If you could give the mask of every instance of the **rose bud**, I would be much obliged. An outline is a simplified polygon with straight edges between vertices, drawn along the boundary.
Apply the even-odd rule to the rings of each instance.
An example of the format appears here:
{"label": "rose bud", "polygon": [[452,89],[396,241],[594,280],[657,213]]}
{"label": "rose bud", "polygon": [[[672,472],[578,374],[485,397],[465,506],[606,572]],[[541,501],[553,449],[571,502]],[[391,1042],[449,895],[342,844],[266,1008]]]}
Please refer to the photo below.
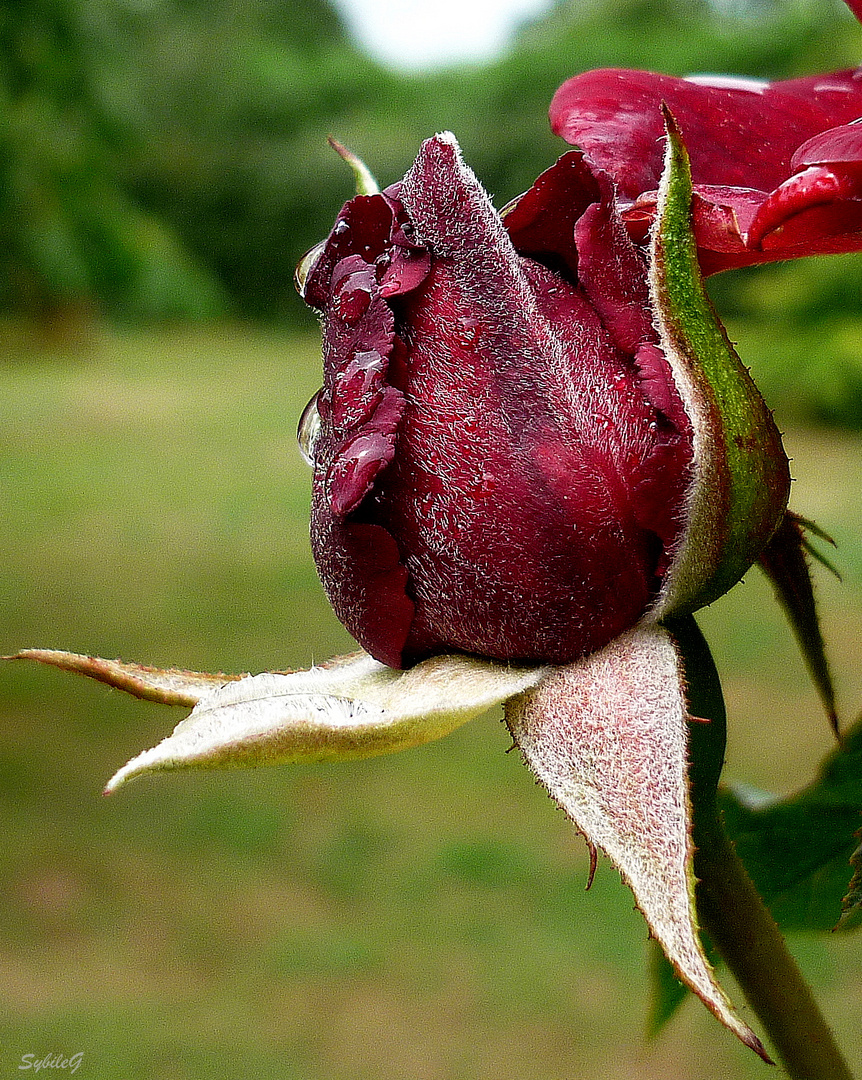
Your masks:
{"label": "rose bud", "polygon": [[[613,190],[572,157],[519,203],[503,223],[448,133],[428,140],[403,181],[380,194],[356,197],[344,207],[329,238],[302,272],[302,296],[323,313],[324,384],[303,421],[313,459],[312,546],[320,575],[338,617],[372,656],[400,668],[429,655],[457,650],[497,659],[565,663],[596,651],[665,601],[669,570],[682,550],[691,521],[698,446],[710,421],[685,400],[687,375],[673,371],[655,326],[657,314],[649,292],[646,257],[631,243],[612,206]],[[782,513],[788,484],[777,436],[769,433],[770,451],[784,470],[754,544],[762,548]],[[744,542],[723,591],[738,579],[756,555]],[[709,498],[720,503],[719,482]]]}
{"label": "rose bud", "polygon": [[[712,710],[711,793],[704,794],[702,753],[694,795],[689,783],[691,686],[712,666],[689,612],[727,590],[766,548],[776,579],[807,580],[799,523],[786,517],[787,465],[773,421],[722,329],[704,292],[691,223],[692,192],[688,158],[669,115],[665,159],[649,250],[637,249],[617,212],[612,184],[570,153],[500,219],[448,135],[428,140],[402,183],[376,193],[361,162],[350,161],[365,192],[344,207],[329,238],[304,259],[297,276],[304,297],[324,314],[324,385],[301,422],[301,442],[314,467],[312,541],[319,568],[337,612],[368,650],[303,672],[234,676],[167,670],[51,650],[26,650],[16,655],[84,674],[144,698],[194,708],[169,737],[130,761],[108,783],[106,794],[138,776],[177,770],[355,758],[396,751],[439,737],[504,700],[507,724],[528,765],[588,841],[614,861],[676,973],[743,1042],[769,1061],[760,1040],[737,1015],[716,981],[697,936],[691,800],[712,798],[723,758],[723,715]],[[797,624],[811,621],[805,589],[789,588]],[[809,635],[808,654],[821,648]]]}

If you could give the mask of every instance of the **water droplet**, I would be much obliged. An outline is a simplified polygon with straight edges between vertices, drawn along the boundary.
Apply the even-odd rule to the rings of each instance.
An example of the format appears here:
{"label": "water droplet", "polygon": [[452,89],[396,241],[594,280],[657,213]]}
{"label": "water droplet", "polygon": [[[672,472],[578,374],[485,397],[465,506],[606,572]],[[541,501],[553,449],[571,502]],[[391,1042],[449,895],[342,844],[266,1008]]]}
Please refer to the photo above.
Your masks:
{"label": "water droplet", "polygon": [[455,336],[458,343],[465,347],[471,347],[477,343],[481,334],[481,326],[478,320],[470,317],[462,316],[457,319],[454,329]]}
{"label": "water droplet", "polygon": [[607,430],[614,426],[614,422],[611,417],[610,417],[605,414],[598,413],[593,415],[593,420],[600,429]]}
{"label": "water droplet", "polygon": [[376,280],[371,266],[367,266],[363,269],[354,271],[343,278],[335,288],[334,307],[335,311],[342,321],[349,325],[356,323],[366,312],[371,302],[372,296],[372,291],[376,285]]}
{"label": "water droplet", "polygon": [[295,286],[301,298],[305,298],[305,293],[306,281],[322,254],[325,247],[326,241],[321,241],[308,250],[300,260],[296,267],[294,275]]}
{"label": "water droplet", "polygon": [[347,235],[350,231],[350,225],[346,220],[342,219],[335,224],[333,231],[333,236],[339,239]]}
{"label": "water droplet", "polygon": [[332,512],[338,517],[343,517],[356,508],[370,490],[375,478],[391,455],[391,441],[379,432],[359,434],[342,447],[327,474],[326,480]]}
{"label": "water droplet", "polygon": [[300,453],[308,465],[314,468],[315,460],[315,447],[321,431],[321,422],[318,407],[318,399],[320,392],[319,390],[310,400],[302,412],[297,429],[297,440]]}
{"label": "water droplet", "polygon": [[351,359],[346,368],[337,374],[334,380],[332,418],[336,427],[347,429],[361,425],[375,411],[383,392],[383,373],[385,365],[383,356],[375,349],[356,353]]}
{"label": "water droplet", "polygon": [[420,521],[430,518],[435,506],[435,500],[432,494],[418,494],[414,496],[413,502],[416,516]]}
{"label": "water droplet", "polygon": [[495,491],[497,484],[497,477],[492,473],[485,471],[481,475],[477,493],[480,498],[486,498],[491,496]]}

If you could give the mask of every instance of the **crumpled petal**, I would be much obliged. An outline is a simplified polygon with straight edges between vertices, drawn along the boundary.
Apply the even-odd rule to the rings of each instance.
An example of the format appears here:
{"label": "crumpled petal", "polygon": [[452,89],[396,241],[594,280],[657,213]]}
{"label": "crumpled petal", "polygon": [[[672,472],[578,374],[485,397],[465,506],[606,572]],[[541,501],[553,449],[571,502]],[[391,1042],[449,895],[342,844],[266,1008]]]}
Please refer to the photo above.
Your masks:
{"label": "crumpled petal", "polygon": [[530,768],[591,844],[605,852],[626,880],[651,930],[680,977],[742,1042],[765,1057],[765,1049],[751,1030],[739,1019],[714,977],[699,940],[696,923],[687,770],[687,712],[683,675],[675,644],[667,631],[655,625],[630,631],[590,657],[558,671],[505,706],[508,725]]}
{"label": "crumpled petal", "polygon": [[518,668],[459,655],[434,657],[405,672],[395,671],[361,652],[317,668],[288,674],[266,673],[229,682],[201,697],[191,714],[159,745],[136,756],[113,776],[105,790],[107,795],[132,777],[166,771],[362,758],[402,750],[441,737],[511,696],[539,682],[549,669],[540,667]]}

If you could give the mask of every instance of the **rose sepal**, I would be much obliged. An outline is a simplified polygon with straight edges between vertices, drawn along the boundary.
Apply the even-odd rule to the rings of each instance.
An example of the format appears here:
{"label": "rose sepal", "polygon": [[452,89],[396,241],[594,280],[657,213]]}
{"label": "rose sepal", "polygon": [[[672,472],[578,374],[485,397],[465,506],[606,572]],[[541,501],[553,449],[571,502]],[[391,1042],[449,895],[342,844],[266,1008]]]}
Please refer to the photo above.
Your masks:
{"label": "rose sepal", "polygon": [[506,721],[529,767],[593,847],[600,848],[622,874],[652,932],[678,976],[731,1032],[766,1061],[771,1061],[759,1039],[739,1017],[716,980],[700,940],[696,910],[692,810],[689,788],[689,725],[708,726],[689,714],[683,651],[674,635],[700,638],[692,619],[675,621],[673,633],[659,625],[636,627],[582,661],[557,669],[506,705]]}
{"label": "rose sepal", "polygon": [[513,666],[458,654],[428,659],[405,671],[389,668],[360,651],[305,671],[238,676],[163,669],[54,650],[24,650],[9,659],[28,659],[90,677],[138,697],[167,704],[194,704],[192,712],[160,743],[133,758],[107,782],[105,795],[138,777],[160,773],[363,758],[400,751],[442,737],[497,704],[506,702],[506,721],[531,770],[585,836],[594,859],[598,847],[621,872],[651,930],[680,977],[730,1030],[763,1057],[766,1052],[752,1031],[741,1022],[714,977],[698,939],[692,870],[691,809],[688,793],[686,681],[674,638],[663,627],[652,625],[632,629],[596,653],[568,666]]}
{"label": "rose sepal", "polygon": [[404,750],[444,736],[495,705],[541,681],[549,669],[541,666],[513,666],[458,654],[431,658],[406,671],[389,668],[362,651],[333,659],[311,670],[236,676],[161,669],[52,650],[25,650],[8,659],[30,659],[88,676],[137,696],[168,704],[194,704],[191,714],[162,742],[132,759],[109,780],[106,795],[133,777],[160,772],[364,758]]}
{"label": "rose sepal", "polygon": [[693,428],[694,474],[688,497],[688,523],[652,612],[654,618],[694,611],[720,597],[741,579],[774,534],[785,512],[790,486],[789,466],[775,422],[750,375],[733,348],[704,288],[692,226],[692,182],[688,156],[672,115],[665,108],[666,148],[655,223],[651,237],[649,279],[656,329]]}
{"label": "rose sepal", "polygon": [[790,623],[808,669],[834,734],[839,737],[840,728],[836,702],[836,696],[819,619],[809,564],[809,556],[818,559],[837,576],[837,571],[807,540],[806,531],[830,543],[835,543],[813,523],[788,511],[761,554],[759,562],[770,581],[777,597]]}

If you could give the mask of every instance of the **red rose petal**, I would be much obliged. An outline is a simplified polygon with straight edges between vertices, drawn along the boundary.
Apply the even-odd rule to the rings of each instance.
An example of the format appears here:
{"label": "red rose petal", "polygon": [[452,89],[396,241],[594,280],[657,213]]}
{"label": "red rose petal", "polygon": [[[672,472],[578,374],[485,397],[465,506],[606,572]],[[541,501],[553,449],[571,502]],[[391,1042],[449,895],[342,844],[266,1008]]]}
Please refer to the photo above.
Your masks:
{"label": "red rose petal", "polygon": [[791,161],[791,169],[798,171],[810,165],[832,164],[841,162],[859,164],[862,160],[862,124],[856,122],[825,130],[805,142],[796,150]]}
{"label": "red rose petal", "polygon": [[[788,179],[764,200],[751,224],[747,238],[749,247],[761,247],[766,236],[780,228],[792,217],[816,206],[834,204],[862,198],[862,164],[850,170],[820,165],[812,165]],[[812,241],[816,242],[818,234],[810,230]]]}
{"label": "red rose petal", "polygon": [[576,275],[578,257],[574,242],[574,226],[585,209],[600,198],[598,184],[580,152],[566,153],[549,169],[539,176],[531,188],[503,211],[504,224],[516,249],[522,254],[539,256],[553,254],[562,258],[572,273]]}

